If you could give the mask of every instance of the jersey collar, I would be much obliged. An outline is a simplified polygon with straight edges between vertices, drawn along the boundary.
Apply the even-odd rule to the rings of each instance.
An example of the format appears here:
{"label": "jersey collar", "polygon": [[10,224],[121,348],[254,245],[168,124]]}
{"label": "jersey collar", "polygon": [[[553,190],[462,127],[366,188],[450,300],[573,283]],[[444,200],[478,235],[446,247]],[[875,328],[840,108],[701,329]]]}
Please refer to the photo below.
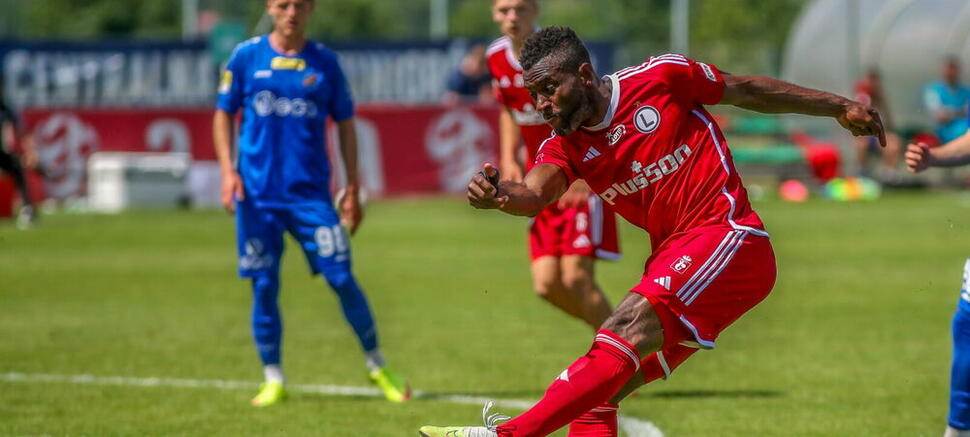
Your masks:
{"label": "jersey collar", "polygon": [[516,70],[521,72],[522,68],[518,60],[513,52],[513,44],[510,38],[506,37],[508,42],[508,44],[505,51],[507,60],[510,65]]}
{"label": "jersey collar", "polygon": [[618,106],[620,94],[620,87],[619,80],[613,75],[607,75],[606,77],[612,82],[612,86],[610,103],[607,111],[602,121],[595,126],[583,127],[585,130],[592,131],[598,131],[606,128],[610,126]]}

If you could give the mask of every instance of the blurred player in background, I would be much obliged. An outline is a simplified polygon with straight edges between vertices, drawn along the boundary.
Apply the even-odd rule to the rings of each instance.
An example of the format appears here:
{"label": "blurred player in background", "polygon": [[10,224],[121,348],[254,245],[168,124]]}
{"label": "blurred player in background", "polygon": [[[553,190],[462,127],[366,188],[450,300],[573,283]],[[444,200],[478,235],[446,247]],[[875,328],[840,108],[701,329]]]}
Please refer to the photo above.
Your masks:
{"label": "blurred player in background", "polygon": [[[540,296],[567,313],[583,321],[593,329],[598,329],[611,313],[610,305],[593,278],[596,258],[617,259],[619,255],[615,216],[610,208],[604,206],[601,200],[590,192],[589,187],[583,180],[577,180],[556,204],[549,205],[530,221],[529,242],[534,291]],[[488,64],[497,98],[505,108],[499,114],[500,166],[502,177],[520,183],[525,172],[532,168],[536,152],[542,142],[549,137],[551,130],[537,111],[533,100],[525,86],[518,58],[525,40],[534,33],[539,10],[538,0],[492,0],[492,15],[504,36],[494,41],[488,48]],[[525,169],[520,162],[522,144],[525,150]]]}
{"label": "blurred player in background", "polygon": [[[950,402],[947,428],[943,437],[970,437],[970,257],[965,262],[962,287],[952,322],[952,352]],[[970,164],[970,126],[966,126],[964,134],[954,140],[939,147],[931,148],[924,144],[910,144],[905,155],[907,166],[910,171],[916,173],[931,167],[949,167]]]}
{"label": "blurred player in background", "polygon": [[761,220],[753,210],[720,130],[703,105],[728,104],[765,113],[797,113],[832,117],[855,135],[877,136],[886,143],[876,110],[839,96],[760,76],[736,76],[719,71],[716,67],[670,53],[601,78],[593,69],[586,47],[570,28],[548,27],[527,39],[520,61],[525,72],[525,82],[555,134],[544,142],[536,155],[536,164],[521,183],[506,180],[494,185],[485,177],[495,177],[495,168],[488,164],[469,182],[468,197],[474,208],[497,209],[513,215],[535,215],[562,196],[571,182],[582,177],[617,213],[650,233],[652,250],[640,283],[634,286],[596,335],[590,351],[562,372],[535,406],[505,423],[495,424],[502,416],[488,416],[484,427],[422,427],[420,434],[433,437],[544,436],[570,423],[570,436],[617,436],[617,403],[637,388],[653,380],[666,377],[698,349],[712,349],[719,334],[768,295],[775,281],[775,256]]}
{"label": "blurred player in background", "polygon": [[[363,218],[358,198],[357,151],[353,101],[335,54],[321,44],[306,40],[303,33],[314,7],[314,0],[268,0],[265,6],[275,25],[271,34],[253,38],[237,46],[222,77],[214,120],[214,142],[222,173],[222,201],[227,210],[236,214],[240,276],[251,278],[253,290],[252,329],[266,380],[252,404],[260,407],[278,403],[286,397],[280,361],[282,326],[278,304],[280,259],[283,251],[283,234],[286,230],[298,241],[313,273],[321,273],[339,297],[344,315],[357,336],[365,354],[370,379],[380,387],[388,400],[400,402],[410,397],[409,387],[400,377],[388,369],[378,346],[377,331],[366,297],[352,274],[349,243],[343,225],[353,234]],[[327,117],[334,119],[339,133],[341,155],[346,165],[347,185],[337,213],[332,206],[330,187],[330,164],[326,153],[325,132]],[[235,160],[230,153],[233,117],[242,108],[243,114]]]}
{"label": "blurred player in background", "polygon": [[[31,197],[25,172],[25,168],[30,169],[36,168],[37,162],[37,155],[30,137],[24,131],[15,111],[6,102],[4,95],[4,81],[0,75],[0,169],[12,176],[20,194],[22,205],[17,220],[17,225],[22,229],[30,227],[37,221],[38,213]],[[12,134],[13,143],[21,147],[23,161],[5,146],[4,141],[8,127]]]}
{"label": "blurred player in background", "polygon": [[942,143],[947,143],[962,135],[966,128],[968,113],[968,104],[970,104],[970,90],[960,82],[960,70],[959,61],[954,57],[949,57],[943,60],[941,71],[941,80],[928,85],[924,92],[924,105],[936,123],[936,133]]}
{"label": "blurred player in background", "polygon": [[490,85],[491,79],[486,63],[485,54],[485,46],[480,44],[473,45],[462,59],[458,67],[449,75],[446,86],[447,90],[443,99],[443,103],[450,106],[462,103],[492,103],[491,89]]}
{"label": "blurred player in background", "polygon": [[[884,183],[894,183],[899,181],[899,163],[902,153],[902,139],[896,134],[888,106],[888,102],[885,96],[879,71],[874,67],[870,67],[865,74],[855,85],[855,100],[871,106],[879,111],[886,134],[886,147],[880,147],[877,140],[872,137],[857,137],[855,141],[857,162],[862,175],[873,177]],[[868,167],[868,155],[873,152],[878,153],[881,158],[878,172],[872,173]]]}

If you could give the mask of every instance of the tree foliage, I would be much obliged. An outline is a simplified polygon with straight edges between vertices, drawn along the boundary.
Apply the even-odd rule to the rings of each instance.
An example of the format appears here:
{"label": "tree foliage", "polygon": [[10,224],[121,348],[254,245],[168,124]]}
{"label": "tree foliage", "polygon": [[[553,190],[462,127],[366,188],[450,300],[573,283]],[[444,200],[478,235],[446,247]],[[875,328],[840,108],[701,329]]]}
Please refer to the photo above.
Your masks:
{"label": "tree foliage", "polygon": [[[68,38],[128,37],[173,38],[181,36],[181,0],[0,0],[0,6],[6,18],[0,21],[0,34],[31,38]],[[791,24],[807,0],[690,0],[690,55],[711,61],[723,67],[759,72],[773,72]],[[569,25],[586,39],[615,41],[619,49],[619,63],[633,63],[650,55],[670,50],[670,0],[540,0],[541,9],[540,25]],[[429,38],[431,0],[316,0],[316,10],[311,23],[311,35],[322,40],[418,40]],[[491,0],[449,0],[448,36],[486,40],[496,37],[498,33],[491,18]],[[258,29],[264,9],[263,0],[199,0],[201,10],[214,10],[222,17],[244,21],[249,29]]]}

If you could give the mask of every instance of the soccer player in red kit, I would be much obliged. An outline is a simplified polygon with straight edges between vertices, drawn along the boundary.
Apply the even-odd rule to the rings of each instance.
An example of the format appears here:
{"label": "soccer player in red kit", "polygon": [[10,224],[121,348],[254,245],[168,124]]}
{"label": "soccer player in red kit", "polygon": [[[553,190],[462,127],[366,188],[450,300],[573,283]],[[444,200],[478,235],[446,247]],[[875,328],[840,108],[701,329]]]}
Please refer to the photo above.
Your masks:
{"label": "soccer player in red kit", "polygon": [[[594,264],[597,259],[618,259],[619,253],[615,215],[589,188],[584,181],[577,179],[557,202],[546,207],[530,221],[529,242],[533,288],[537,294],[565,312],[583,321],[595,330],[600,327],[612,311],[606,298],[594,280]],[[535,32],[535,24],[539,11],[538,0],[492,0],[492,17],[504,35],[487,48],[487,59],[497,100],[504,106],[499,116],[500,170],[506,179],[521,183],[524,174],[523,167],[519,162],[520,146],[525,145],[525,172],[532,168],[538,146],[551,134],[551,128],[536,110],[534,101],[525,86],[522,71],[517,59],[524,41]]]}
{"label": "soccer player in red kit", "polygon": [[528,38],[520,58],[527,86],[555,134],[541,145],[534,166],[521,183],[502,181],[494,186],[495,169],[489,164],[469,183],[468,198],[474,207],[532,216],[557,199],[574,178],[584,178],[596,193],[626,219],[650,233],[652,250],[642,277],[599,330],[589,351],[559,374],[540,401],[524,413],[499,425],[500,415],[487,416],[485,427],[422,427],[423,436],[488,437],[544,436],[570,423],[570,436],[616,436],[617,403],[637,388],[653,380],[666,377],[698,349],[713,349],[719,333],[767,296],[775,281],[775,257],[763,224],[750,205],[721,131],[703,105],[728,104],[765,113],[797,113],[833,117],[855,135],[877,136],[883,145],[886,139],[876,110],[845,98],[765,77],[732,75],[679,55],[662,55],[601,78],[594,71],[583,43],[570,28],[548,27]]}

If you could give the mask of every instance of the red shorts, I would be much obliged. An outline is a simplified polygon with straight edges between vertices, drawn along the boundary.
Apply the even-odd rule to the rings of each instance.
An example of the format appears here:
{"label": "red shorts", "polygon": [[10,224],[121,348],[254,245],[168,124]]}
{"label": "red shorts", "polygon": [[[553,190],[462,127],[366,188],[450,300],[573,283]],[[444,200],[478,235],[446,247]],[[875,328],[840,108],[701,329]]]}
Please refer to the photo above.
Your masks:
{"label": "red shorts", "polygon": [[613,260],[619,259],[620,255],[615,214],[610,207],[606,207],[598,196],[592,194],[586,203],[574,208],[560,209],[555,203],[543,209],[531,222],[529,233],[530,256],[532,260],[545,256],[579,255]]}
{"label": "red shorts", "polygon": [[699,349],[712,349],[720,332],[765,298],[773,287],[776,276],[774,253],[766,233],[760,230],[714,227],[694,230],[666,241],[647,260],[641,282],[631,290],[646,297],[655,309],[664,328],[664,344],[660,351],[643,359],[641,367],[646,381],[668,377],[673,370]]}

